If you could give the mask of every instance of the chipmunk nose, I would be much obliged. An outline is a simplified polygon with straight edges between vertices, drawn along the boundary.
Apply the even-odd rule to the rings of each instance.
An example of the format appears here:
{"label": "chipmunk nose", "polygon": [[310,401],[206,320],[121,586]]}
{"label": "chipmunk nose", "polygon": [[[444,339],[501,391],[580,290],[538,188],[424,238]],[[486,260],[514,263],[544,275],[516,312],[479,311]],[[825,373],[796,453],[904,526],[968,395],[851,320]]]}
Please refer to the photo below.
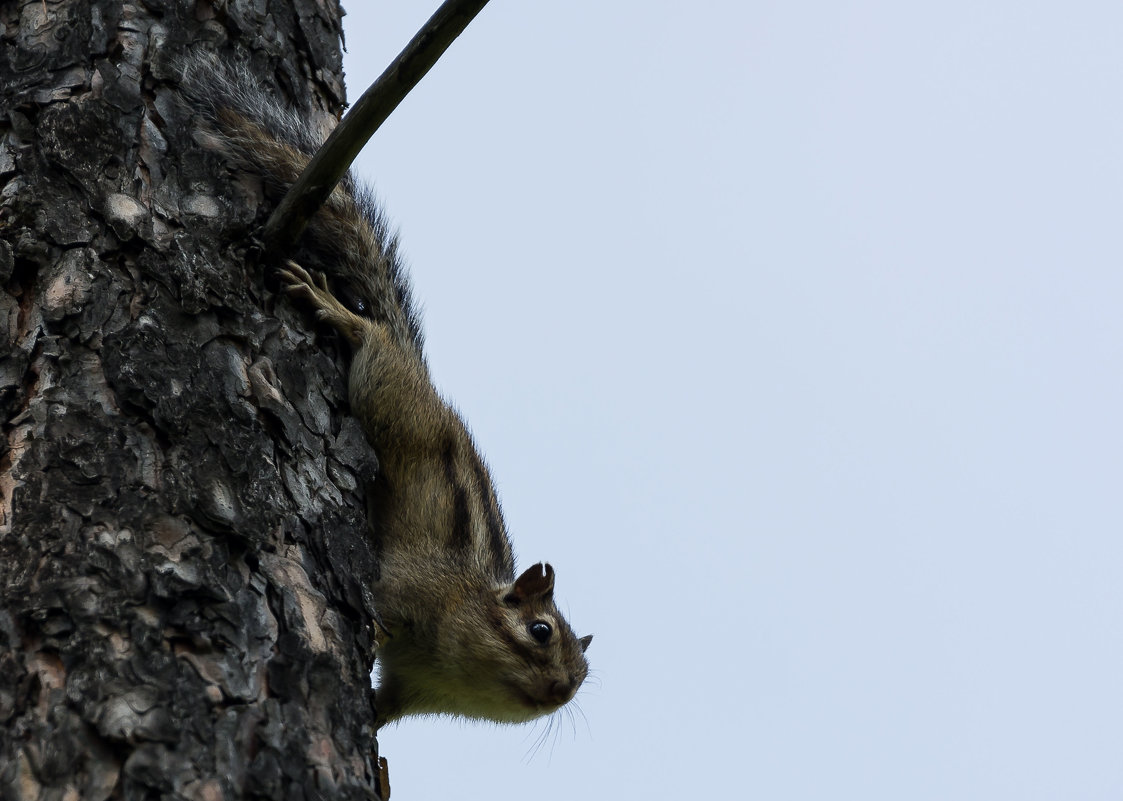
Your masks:
{"label": "chipmunk nose", "polygon": [[564,680],[559,680],[555,679],[550,685],[548,691],[548,696],[550,701],[559,705],[566,703],[571,699],[575,691],[575,683],[572,679]]}

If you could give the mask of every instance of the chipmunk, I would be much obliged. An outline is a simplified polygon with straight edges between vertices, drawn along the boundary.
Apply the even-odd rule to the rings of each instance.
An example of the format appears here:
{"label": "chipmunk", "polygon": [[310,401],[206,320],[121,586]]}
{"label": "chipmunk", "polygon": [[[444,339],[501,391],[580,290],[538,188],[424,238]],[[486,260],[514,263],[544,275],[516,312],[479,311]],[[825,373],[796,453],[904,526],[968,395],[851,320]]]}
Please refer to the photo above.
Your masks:
{"label": "chipmunk", "polygon": [[[380,725],[414,714],[446,714],[503,722],[524,722],[553,712],[571,700],[589,672],[585,654],[593,636],[577,637],[554,603],[554,569],[541,562],[516,575],[511,545],[490,474],[463,421],[434,388],[424,356],[422,334],[393,236],[371,195],[348,177],[310,222],[302,243],[318,274],[291,260],[279,270],[283,292],[311,307],[320,320],[336,328],[352,348],[349,388],[350,405],[378,459],[379,473],[369,489],[369,522],[380,559],[372,590],[382,629],[375,654],[381,670],[374,700]],[[300,116],[278,103],[248,74],[213,59],[198,59],[184,66],[184,85],[196,108],[209,120],[209,146],[221,149],[238,167],[258,172],[276,197],[297,178],[321,139]]]}

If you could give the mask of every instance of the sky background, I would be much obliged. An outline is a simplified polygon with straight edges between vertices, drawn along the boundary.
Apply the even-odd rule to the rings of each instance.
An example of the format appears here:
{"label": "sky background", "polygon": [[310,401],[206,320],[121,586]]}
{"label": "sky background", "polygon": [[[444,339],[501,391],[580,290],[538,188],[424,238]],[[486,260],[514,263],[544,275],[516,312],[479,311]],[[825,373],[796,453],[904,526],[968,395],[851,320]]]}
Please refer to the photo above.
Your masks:
{"label": "sky background", "polygon": [[[358,163],[397,222],[424,310],[431,365],[438,386],[463,411],[495,474],[521,567],[545,559],[558,569],[557,597],[579,634],[592,633],[592,678],[551,730],[414,718],[380,735],[397,799],[729,798],[890,800],[1123,799],[1123,6],[1116,2],[688,2],[581,0],[553,3],[493,0],[373,139]],[[346,70],[355,100],[438,5],[411,0],[350,0]]]}

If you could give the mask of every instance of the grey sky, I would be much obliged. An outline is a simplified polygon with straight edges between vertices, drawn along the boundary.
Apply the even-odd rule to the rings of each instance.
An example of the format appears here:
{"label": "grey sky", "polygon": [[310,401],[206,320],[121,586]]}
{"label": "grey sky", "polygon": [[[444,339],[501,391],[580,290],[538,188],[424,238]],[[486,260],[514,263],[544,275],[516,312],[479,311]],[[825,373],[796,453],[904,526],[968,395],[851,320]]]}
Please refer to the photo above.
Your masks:
{"label": "grey sky", "polygon": [[[561,717],[541,750],[526,756],[543,727],[499,728],[431,719],[404,722],[379,738],[401,798],[581,798],[930,799],[1120,799],[1123,787],[1123,173],[1123,5],[1105,2],[517,2],[494,0],[378,134],[359,163],[399,225],[425,319],[434,378],[467,417],[496,476],[522,566],[546,558],[558,569],[558,596],[579,633],[596,633],[589,655],[596,675],[578,697],[583,715]],[[438,3],[350,2],[348,79],[357,98]]]}

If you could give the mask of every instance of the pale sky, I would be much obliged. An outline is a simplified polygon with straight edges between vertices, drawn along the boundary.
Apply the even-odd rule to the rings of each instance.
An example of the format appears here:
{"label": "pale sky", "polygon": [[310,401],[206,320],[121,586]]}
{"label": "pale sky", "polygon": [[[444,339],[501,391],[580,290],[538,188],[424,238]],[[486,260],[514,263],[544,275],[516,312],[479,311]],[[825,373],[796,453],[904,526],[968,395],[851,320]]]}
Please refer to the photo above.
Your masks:
{"label": "pale sky", "polygon": [[[557,596],[579,634],[592,633],[592,678],[551,730],[414,718],[380,735],[396,798],[677,799],[968,801],[1123,798],[1123,22],[1119,2],[658,2],[493,0],[370,143],[359,163],[399,227],[425,317],[429,357],[437,383],[464,413],[495,474],[521,566],[548,559],[558,571]],[[439,3],[351,0],[346,67],[352,100],[365,89]]]}

